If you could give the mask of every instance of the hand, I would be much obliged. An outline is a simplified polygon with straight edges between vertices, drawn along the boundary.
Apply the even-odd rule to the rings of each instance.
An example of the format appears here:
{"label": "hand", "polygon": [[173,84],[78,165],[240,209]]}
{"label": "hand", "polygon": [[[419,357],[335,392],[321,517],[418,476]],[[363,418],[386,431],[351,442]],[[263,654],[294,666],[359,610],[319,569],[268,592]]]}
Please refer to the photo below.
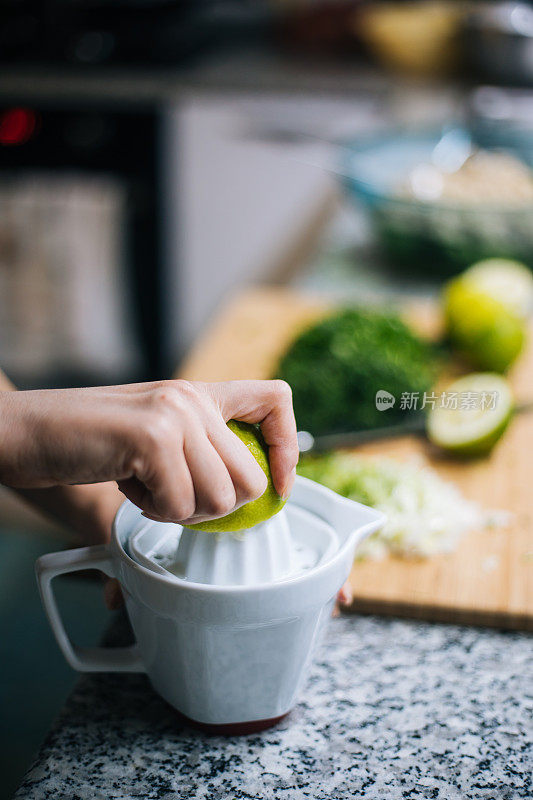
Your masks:
{"label": "hand", "polygon": [[163,521],[200,522],[224,515],[261,495],[266,487],[265,475],[246,447],[224,424],[231,418],[260,423],[267,445],[274,484],[280,496],[288,496],[294,480],[298,451],[290,388],[282,381],[236,381],[213,384],[178,380],[113,387],[0,393],[0,482],[13,488],[34,489],[65,485],[116,481],[121,491],[149,517]]}

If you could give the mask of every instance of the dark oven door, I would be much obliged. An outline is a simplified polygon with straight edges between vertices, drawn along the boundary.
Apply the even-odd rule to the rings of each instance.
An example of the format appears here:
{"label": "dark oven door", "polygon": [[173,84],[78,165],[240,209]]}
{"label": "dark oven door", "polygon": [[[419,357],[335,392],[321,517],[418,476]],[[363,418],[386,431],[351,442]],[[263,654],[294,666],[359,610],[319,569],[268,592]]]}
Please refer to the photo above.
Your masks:
{"label": "dark oven door", "polygon": [[161,377],[168,366],[163,364],[161,258],[158,159],[159,117],[156,109],[110,104],[4,103],[0,108],[0,289],[4,307],[0,321],[0,356],[21,383],[51,385],[117,382]]}

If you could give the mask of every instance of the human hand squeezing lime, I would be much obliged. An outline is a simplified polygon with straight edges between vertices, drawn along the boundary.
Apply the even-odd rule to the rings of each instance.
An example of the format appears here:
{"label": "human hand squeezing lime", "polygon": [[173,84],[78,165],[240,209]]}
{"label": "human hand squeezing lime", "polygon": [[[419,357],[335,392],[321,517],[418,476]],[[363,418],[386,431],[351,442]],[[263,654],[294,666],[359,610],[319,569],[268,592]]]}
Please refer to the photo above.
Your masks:
{"label": "human hand squeezing lime", "polygon": [[[290,387],[282,381],[240,381],[220,383],[206,383],[177,380],[124,386],[0,393],[0,423],[3,445],[0,454],[0,480],[4,485],[18,489],[37,490],[65,485],[116,482],[120,491],[149,517],[160,521],[199,524],[232,513],[267,493],[263,505],[272,504],[271,514],[282,499],[288,497],[294,481],[298,450]],[[265,464],[260,465],[242,438],[251,437],[252,427],[247,432],[240,423],[258,423],[268,449],[269,471],[266,456],[261,452]],[[233,419],[241,420],[231,430],[226,423]]]}
{"label": "human hand squeezing lime", "polygon": [[[278,512],[289,495],[295,478],[298,450],[290,387],[283,381],[235,381],[216,383],[188,382],[182,380],[97,388],[16,392],[0,371],[0,426],[3,445],[0,454],[0,482],[22,494],[28,501],[65,524],[81,538],[83,544],[108,542],[114,516],[125,495],[150,518],[216,530],[234,530],[248,528]],[[116,607],[122,600],[116,580],[108,580],[105,593],[108,607]],[[339,603],[350,602],[349,586],[339,592]]]}

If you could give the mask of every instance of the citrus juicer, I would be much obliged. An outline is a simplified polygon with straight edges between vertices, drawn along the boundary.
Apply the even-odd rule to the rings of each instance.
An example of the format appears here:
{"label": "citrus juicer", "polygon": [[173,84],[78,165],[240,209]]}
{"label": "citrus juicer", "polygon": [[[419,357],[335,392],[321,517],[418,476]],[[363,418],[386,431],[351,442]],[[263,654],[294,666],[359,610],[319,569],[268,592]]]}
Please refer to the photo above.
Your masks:
{"label": "citrus juicer", "polygon": [[[133,503],[125,501],[116,514],[110,543],[45,555],[37,561],[36,571],[43,604],[56,639],[68,662],[78,671],[146,672],[154,689],[183,716],[195,724],[218,733],[233,734],[258,731],[279,721],[293,707],[314,651],[331,614],[337,593],[349,574],[357,545],[384,523],[382,513],[345,498],[308,479],[297,477],[292,493],[283,510],[270,520],[238,534],[203,532],[147,520]],[[65,630],[51,584],[56,575],[93,568],[119,580],[136,643],[127,647],[84,648],[73,644]]]}
{"label": "citrus juicer", "polygon": [[246,530],[235,532],[216,533],[189,529],[176,524],[160,523],[145,525],[129,539],[129,553],[136,561],[151,570],[184,580],[213,585],[252,586],[286,579],[314,567],[328,559],[338,549],[338,538],[332,526],[302,508],[290,505],[271,518]]}

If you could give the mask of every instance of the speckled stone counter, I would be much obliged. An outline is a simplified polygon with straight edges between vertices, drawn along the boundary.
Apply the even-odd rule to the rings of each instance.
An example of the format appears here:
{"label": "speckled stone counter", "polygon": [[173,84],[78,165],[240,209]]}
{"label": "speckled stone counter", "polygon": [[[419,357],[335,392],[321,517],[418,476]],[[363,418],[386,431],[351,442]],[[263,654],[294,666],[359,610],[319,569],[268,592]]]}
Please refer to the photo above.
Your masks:
{"label": "speckled stone counter", "polygon": [[[333,621],[316,658],[298,706],[279,726],[262,733],[240,738],[209,737],[184,726],[172,710],[151,689],[143,675],[98,675],[83,678],[67,703],[15,797],[19,800],[101,800],[142,798],[164,800],[236,800],[242,798],[273,800],[342,800],[361,797],[373,800],[468,800],[506,800],[532,797],[533,641],[526,635],[369,618],[342,618]],[[122,639],[125,631],[115,631],[115,640]]]}

